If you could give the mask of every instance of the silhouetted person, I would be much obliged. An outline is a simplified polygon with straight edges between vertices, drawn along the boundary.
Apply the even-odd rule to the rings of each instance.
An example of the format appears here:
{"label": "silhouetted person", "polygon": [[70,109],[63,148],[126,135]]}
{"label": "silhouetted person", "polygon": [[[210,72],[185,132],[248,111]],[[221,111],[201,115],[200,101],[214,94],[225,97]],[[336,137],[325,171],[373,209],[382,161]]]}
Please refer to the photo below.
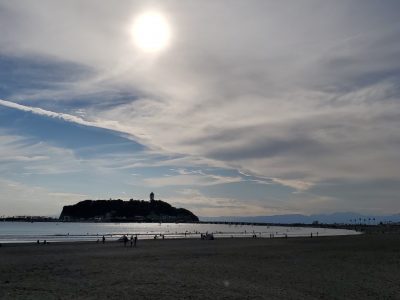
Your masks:
{"label": "silhouetted person", "polygon": [[40,244],[40,242],[41,241],[37,240],[37,244]]}
{"label": "silhouetted person", "polygon": [[105,241],[105,236],[103,234],[102,238],[102,242],[104,245]]}
{"label": "silhouetted person", "polygon": [[137,239],[137,234],[134,238],[134,247],[136,247],[137,241],[138,237]]}
{"label": "silhouetted person", "polygon": [[125,234],[123,237],[124,247],[126,247],[128,240],[127,236]]}

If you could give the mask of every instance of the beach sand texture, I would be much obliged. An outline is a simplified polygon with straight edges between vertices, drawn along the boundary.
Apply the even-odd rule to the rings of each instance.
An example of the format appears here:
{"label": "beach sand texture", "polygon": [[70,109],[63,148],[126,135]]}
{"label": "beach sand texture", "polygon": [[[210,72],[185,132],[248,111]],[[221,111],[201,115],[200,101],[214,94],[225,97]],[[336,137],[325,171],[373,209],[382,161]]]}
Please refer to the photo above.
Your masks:
{"label": "beach sand texture", "polygon": [[3,245],[0,249],[0,299],[7,299],[400,299],[400,234],[374,234],[368,235],[308,238],[240,239],[196,240],[155,240],[139,241],[137,248],[124,247],[122,243],[110,242],[105,244],[87,243],[54,244],[46,245]]}

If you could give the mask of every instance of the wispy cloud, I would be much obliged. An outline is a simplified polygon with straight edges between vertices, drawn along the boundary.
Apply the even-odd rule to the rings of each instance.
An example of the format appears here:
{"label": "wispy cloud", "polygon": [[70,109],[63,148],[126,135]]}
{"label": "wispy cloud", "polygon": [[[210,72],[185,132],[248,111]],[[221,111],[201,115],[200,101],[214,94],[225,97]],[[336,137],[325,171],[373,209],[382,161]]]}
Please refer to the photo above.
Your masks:
{"label": "wispy cloud", "polygon": [[4,216],[11,215],[58,215],[61,211],[63,206],[72,204],[87,197],[89,195],[81,194],[77,194],[68,192],[56,191],[51,191],[40,186],[28,185],[23,183],[2,178],[0,178],[0,188],[2,192],[0,196],[1,208],[0,215]]}
{"label": "wispy cloud", "polygon": [[178,207],[188,207],[198,215],[201,216],[230,216],[253,215],[265,215],[278,214],[283,212],[287,213],[292,212],[281,208],[275,208],[268,205],[260,203],[256,203],[250,200],[245,202],[241,199],[237,199],[224,197],[207,197],[198,190],[194,189],[183,189],[178,194],[178,195],[168,199],[172,203]]}
{"label": "wispy cloud", "polygon": [[213,175],[207,174],[209,175],[203,174],[185,174],[183,175],[176,175],[160,177],[156,177],[148,178],[144,179],[144,183],[149,186],[155,187],[168,186],[208,186],[221,184],[242,182],[242,177],[233,177]]}

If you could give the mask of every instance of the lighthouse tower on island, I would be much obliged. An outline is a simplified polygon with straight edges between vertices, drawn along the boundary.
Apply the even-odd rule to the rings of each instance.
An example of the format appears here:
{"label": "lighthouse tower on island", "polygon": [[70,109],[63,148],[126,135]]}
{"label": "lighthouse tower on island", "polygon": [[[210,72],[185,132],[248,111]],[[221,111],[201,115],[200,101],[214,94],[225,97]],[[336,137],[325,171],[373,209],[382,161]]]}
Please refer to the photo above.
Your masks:
{"label": "lighthouse tower on island", "polygon": [[154,201],[154,194],[152,191],[150,194],[150,202]]}

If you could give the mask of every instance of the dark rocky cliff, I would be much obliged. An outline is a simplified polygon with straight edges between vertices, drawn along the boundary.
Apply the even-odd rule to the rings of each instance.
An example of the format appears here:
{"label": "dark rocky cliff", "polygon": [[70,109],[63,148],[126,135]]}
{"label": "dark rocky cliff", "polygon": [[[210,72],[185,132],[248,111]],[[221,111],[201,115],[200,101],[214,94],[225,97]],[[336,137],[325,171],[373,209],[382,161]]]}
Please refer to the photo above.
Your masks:
{"label": "dark rocky cliff", "polygon": [[60,220],[67,221],[93,221],[116,222],[198,222],[200,219],[191,212],[183,208],[176,208],[165,202],[160,200],[147,201],[139,200],[132,200],[128,201],[118,200],[85,200],[74,205],[64,206],[60,216]]}

